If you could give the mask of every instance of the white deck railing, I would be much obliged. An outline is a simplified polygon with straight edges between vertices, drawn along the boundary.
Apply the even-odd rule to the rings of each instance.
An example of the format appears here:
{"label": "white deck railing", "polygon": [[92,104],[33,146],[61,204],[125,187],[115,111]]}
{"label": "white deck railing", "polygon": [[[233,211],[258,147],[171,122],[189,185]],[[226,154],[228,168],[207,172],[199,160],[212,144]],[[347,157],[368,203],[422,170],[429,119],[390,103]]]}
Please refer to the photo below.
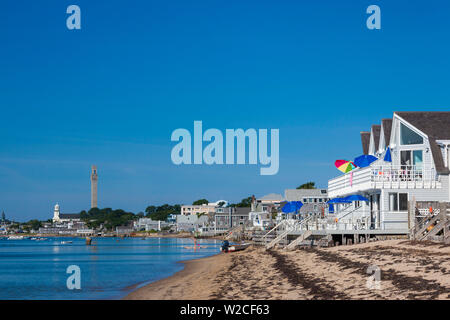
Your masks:
{"label": "white deck railing", "polygon": [[390,165],[386,166],[378,166],[362,168],[353,170],[353,171],[332,179],[328,183],[328,192],[330,197],[334,197],[348,193],[366,190],[376,188],[435,188],[440,187],[440,181],[435,169],[426,169],[413,166],[399,166]]}

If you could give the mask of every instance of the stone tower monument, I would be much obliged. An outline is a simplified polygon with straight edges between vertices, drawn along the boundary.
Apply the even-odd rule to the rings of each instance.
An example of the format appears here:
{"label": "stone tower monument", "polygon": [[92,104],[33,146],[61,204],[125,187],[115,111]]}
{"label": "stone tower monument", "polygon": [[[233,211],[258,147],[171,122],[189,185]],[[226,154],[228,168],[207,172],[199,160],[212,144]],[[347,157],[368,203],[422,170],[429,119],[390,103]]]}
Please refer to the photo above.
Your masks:
{"label": "stone tower monument", "polygon": [[95,208],[98,207],[97,204],[97,181],[98,183],[97,167],[94,165],[93,164],[91,171],[91,208]]}

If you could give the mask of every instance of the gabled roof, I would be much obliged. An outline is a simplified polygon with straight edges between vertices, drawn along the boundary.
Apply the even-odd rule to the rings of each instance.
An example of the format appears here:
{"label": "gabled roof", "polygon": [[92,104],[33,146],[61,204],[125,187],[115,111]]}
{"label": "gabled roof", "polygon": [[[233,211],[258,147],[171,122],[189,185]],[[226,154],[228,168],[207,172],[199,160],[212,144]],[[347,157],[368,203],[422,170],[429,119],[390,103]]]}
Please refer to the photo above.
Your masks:
{"label": "gabled roof", "polygon": [[300,201],[305,197],[327,197],[327,189],[286,189],[285,192],[285,197],[287,201]]}
{"label": "gabled roof", "polygon": [[380,135],[381,129],[381,125],[372,125],[371,129],[372,129],[371,131],[373,135],[374,141],[375,151],[377,151],[379,146]]}
{"label": "gabled roof", "polygon": [[394,121],[390,118],[388,119],[382,119],[382,125],[385,142],[385,146],[389,146],[390,142],[391,131],[392,127],[392,121]]}
{"label": "gabled roof", "polygon": [[280,194],[271,193],[271,194],[266,195],[257,199],[258,200],[275,201],[283,201],[284,199],[282,195]]}
{"label": "gabled roof", "polygon": [[361,136],[361,140],[362,144],[363,154],[367,155],[368,153],[370,141],[370,132],[360,132]]}
{"label": "gabled roof", "polygon": [[234,215],[248,215],[251,210],[251,207],[236,207],[235,210]]}
{"label": "gabled roof", "polygon": [[435,140],[450,140],[450,112],[395,112],[398,116],[406,121],[427,135],[429,140],[430,146],[437,173],[449,173],[449,169],[445,167],[441,151]]}

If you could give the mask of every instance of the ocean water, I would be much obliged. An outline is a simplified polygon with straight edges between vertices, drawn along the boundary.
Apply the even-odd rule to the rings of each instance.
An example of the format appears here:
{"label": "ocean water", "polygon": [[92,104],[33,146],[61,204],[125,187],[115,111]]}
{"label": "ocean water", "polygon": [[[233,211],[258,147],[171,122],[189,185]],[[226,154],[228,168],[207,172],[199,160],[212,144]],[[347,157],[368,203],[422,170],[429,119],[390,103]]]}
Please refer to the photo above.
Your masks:
{"label": "ocean water", "polygon": [[[84,238],[50,238],[44,241],[0,239],[0,299],[43,299],[47,300],[60,299],[68,300],[79,299],[120,299],[135,289],[149,283],[169,276],[184,268],[180,261],[210,256],[219,252],[220,241],[214,240],[200,240],[196,242],[205,248],[192,250],[193,243],[192,239],[162,238],[150,238],[145,240],[138,238],[95,238],[95,245],[86,247]],[[66,284],[68,277],[72,275],[65,272],[70,265],[75,265],[79,267],[81,272],[81,289],[69,290]],[[61,241],[73,241],[73,244],[62,244]]]}

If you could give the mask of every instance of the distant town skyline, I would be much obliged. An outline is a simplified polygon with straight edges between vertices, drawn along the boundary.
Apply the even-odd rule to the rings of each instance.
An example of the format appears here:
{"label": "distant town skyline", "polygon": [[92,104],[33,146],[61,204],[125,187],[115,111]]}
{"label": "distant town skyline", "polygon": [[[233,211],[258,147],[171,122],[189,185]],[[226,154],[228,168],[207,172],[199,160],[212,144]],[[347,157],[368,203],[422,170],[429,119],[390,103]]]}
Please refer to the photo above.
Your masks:
{"label": "distant town skyline", "polygon": [[[199,1],[141,2],[130,5],[127,1],[112,0],[107,3],[79,1],[83,18],[81,30],[68,30],[66,26],[66,5],[48,1],[27,4],[27,11],[20,2],[7,1],[0,12],[0,36],[5,50],[0,50],[0,104],[2,111],[0,130],[0,211],[4,211],[8,219],[23,221],[31,219],[51,219],[55,202],[60,204],[62,212],[79,212],[90,208],[90,168],[93,163],[101,170],[98,205],[135,212],[143,211],[150,204],[188,204],[197,199],[238,201],[253,194],[260,196],[271,193],[281,193],[308,181],[315,181],[318,187],[324,188],[337,171],[333,164],[336,159],[352,159],[362,153],[357,132],[369,130],[374,120],[392,117],[394,111],[447,111],[450,105],[449,74],[450,44],[446,41],[450,28],[447,16],[450,4],[443,1],[424,4],[403,0],[381,3],[382,30],[369,30],[366,26],[366,1],[277,2],[245,1],[229,2]],[[171,133],[178,128],[190,128],[195,120],[202,121],[204,129],[249,128],[279,129],[279,169],[276,175],[262,177],[256,165],[201,165],[177,166],[171,162]]]}

